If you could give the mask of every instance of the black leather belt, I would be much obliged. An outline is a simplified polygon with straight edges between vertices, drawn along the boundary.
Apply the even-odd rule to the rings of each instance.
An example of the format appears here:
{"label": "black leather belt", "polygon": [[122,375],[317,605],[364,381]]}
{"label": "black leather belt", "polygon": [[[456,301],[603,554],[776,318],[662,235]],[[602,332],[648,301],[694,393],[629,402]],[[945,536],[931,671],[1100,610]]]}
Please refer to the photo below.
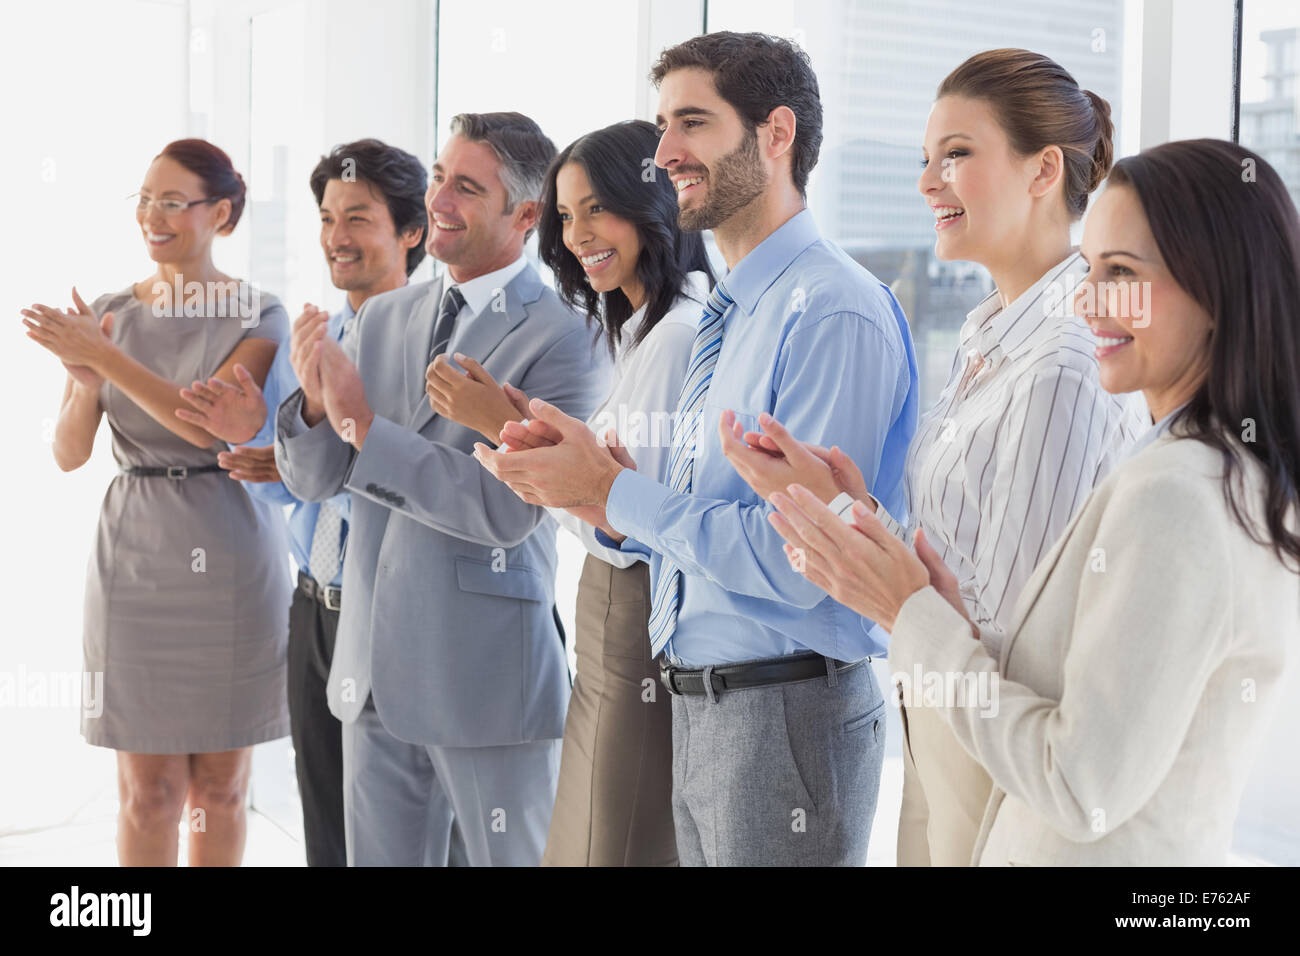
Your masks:
{"label": "black leather belt", "polygon": [[[689,669],[662,663],[660,669],[661,681],[670,692],[679,695],[707,695],[704,673],[708,671],[714,695],[730,690],[795,682],[828,676],[828,658],[814,652],[806,652],[786,657],[724,665],[703,669]],[[871,660],[866,659],[853,662],[831,661],[838,674]]]}
{"label": "black leather belt", "polygon": [[121,473],[137,476],[167,477],[173,479],[183,479],[197,474],[221,471],[223,470],[217,463],[199,466],[134,466],[123,469]]}
{"label": "black leather belt", "polygon": [[322,586],[306,572],[298,571],[298,588],[310,598],[316,600],[330,610],[337,611],[341,609],[341,588],[332,586]]}

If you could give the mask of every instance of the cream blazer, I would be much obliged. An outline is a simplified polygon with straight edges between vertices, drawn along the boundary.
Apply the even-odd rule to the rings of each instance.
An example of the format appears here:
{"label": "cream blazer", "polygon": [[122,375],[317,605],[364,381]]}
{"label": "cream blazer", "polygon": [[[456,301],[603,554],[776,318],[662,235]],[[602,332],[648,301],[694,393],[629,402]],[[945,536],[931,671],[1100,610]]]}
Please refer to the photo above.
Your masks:
{"label": "cream blazer", "polygon": [[[1227,859],[1236,811],[1288,664],[1300,640],[1300,574],[1287,570],[1270,549],[1253,542],[1232,516],[1224,497],[1220,454],[1199,442],[1166,434],[1125,462],[1097,486],[1024,587],[997,660],[972,635],[970,625],[930,586],[908,598],[897,618],[889,652],[892,673],[914,683],[918,674],[961,675],[969,682],[986,678],[989,696],[979,705],[937,695],[932,699],[964,748],[986,768],[994,784],[971,859],[978,865],[1223,865]],[[1246,463],[1245,482],[1256,521],[1263,496],[1262,471],[1252,459]]]}

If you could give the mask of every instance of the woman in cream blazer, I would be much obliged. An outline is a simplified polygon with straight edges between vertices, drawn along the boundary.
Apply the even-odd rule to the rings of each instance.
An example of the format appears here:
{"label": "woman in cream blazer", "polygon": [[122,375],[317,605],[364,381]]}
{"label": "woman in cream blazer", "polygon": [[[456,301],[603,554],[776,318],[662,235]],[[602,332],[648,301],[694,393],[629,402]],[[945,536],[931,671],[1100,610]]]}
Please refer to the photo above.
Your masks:
{"label": "woman in cream blazer", "polygon": [[[997,659],[974,651],[970,628],[934,588],[923,588],[906,601],[894,622],[891,668],[904,675],[988,670],[1001,676],[984,706],[949,706],[941,714],[965,749],[985,767],[995,783],[971,860],[983,864],[1215,865],[1225,863],[1236,809],[1258,743],[1264,736],[1287,654],[1300,630],[1300,579],[1246,533],[1224,506],[1222,466],[1216,451],[1194,440],[1165,433],[1104,481],[1030,579]],[[1262,471],[1251,465],[1248,496],[1263,501]]]}
{"label": "woman in cream blazer", "polygon": [[852,527],[800,485],[772,500],[780,512],[770,517],[813,580],[842,602],[891,630],[890,660],[909,707],[932,706],[994,782],[971,861],[982,865],[1219,864],[1226,862],[1238,803],[1300,631],[1300,333],[1290,311],[1300,298],[1300,220],[1279,176],[1263,159],[1233,143],[1201,140],[1169,143],[1119,162],[1086,225],[1082,250],[1091,270],[1074,303],[1096,336],[1102,386],[1113,393],[1142,390],[1155,419],[1152,430],[1129,459],[1098,485],[1027,583],[1005,635],[986,635],[967,620],[954,578],[919,532],[915,555],[859,502],[851,508]]}

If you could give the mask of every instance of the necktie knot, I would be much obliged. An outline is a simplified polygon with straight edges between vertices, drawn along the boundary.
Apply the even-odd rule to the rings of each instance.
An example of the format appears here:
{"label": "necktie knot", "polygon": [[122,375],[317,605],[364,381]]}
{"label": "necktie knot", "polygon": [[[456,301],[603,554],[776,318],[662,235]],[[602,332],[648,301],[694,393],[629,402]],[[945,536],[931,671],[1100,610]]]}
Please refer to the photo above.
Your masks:
{"label": "necktie knot", "polygon": [[456,285],[451,285],[444,293],[434,331],[429,358],[429,362],[447,350],[456,318],[465,304],[464,296]]}
{"label": "necktie knot", "polygon": [[465,299],[461,291],[457,285],[451,285],[445,292],[442,298],[440,313],[445,313],[449,311],[454,315],[458,313],[465,303]]}
{"label": "necktie knot", "polygon": [[701,324],[711,320],[720,318],[734,301],[726,290],[723,280],[719,280],[715,285],[707,300],[704,314],[701,317]]}

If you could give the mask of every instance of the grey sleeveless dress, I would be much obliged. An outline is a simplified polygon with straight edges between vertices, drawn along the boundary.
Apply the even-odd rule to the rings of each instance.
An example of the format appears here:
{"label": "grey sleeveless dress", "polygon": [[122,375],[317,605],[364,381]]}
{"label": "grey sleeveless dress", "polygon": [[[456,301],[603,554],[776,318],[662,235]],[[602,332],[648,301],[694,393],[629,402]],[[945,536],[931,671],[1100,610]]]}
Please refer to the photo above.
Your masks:
{"label": "grey sleeveless dress", "polygon": [[[82,733],[89,744],[140,753],[174,754],[226,751],[289,735],[285,660],[290,587],[284,519],[279,509],[252,498],[222,471],[178,479],[118,474],[106,491],[87,573],[83,635],[86,672],[103,674],[102,713],[83,710]],[[260,294],[260,320],[247,329],[238,317],[158,317],[128,289],[95,300],[95,314],[116,313],[112,339],[126,353],[178,387],[211,376],[245,337],[287,341],[289,321],[283,306],[272,296]],[[120,467],[215,464],[224,442],[202,450],[164,428],[110,383],[103,384],[99,397],[112,432],[113,453]]]}

